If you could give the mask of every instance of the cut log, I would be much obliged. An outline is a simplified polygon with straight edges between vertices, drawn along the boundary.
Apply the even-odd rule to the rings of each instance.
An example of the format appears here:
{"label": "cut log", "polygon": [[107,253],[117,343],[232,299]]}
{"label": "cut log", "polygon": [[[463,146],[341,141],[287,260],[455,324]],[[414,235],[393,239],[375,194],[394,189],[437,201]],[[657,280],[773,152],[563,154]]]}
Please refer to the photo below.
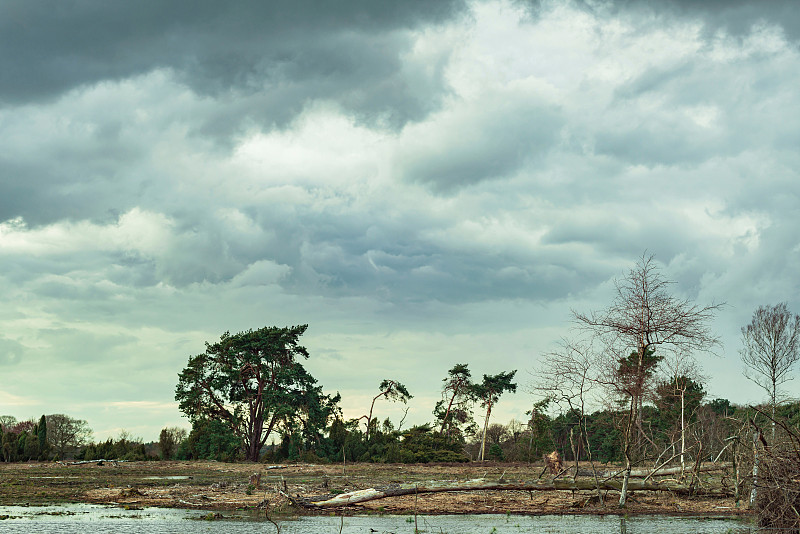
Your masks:
{"label": "cut log", "polygon": [[[341,507],[389,497],[406,495],[445,492],[457,492],[487,490],[551,491],[556,490],[596,490],[597,486],[594,481],[586,480],[571,481],[567,480],[557,480],[552,482],[499,480],[475,479],[463,481],[432,481],[420,483],[395,484],[334,495],[292,499],[295,504],[308,508],[316,509]],[[713,489],[699,489],[676,483],[645,483],[637,481],[629,481],[628,490],[667,491],[679,494],[690,494],[724,496],[731,495],[730,491],[721,488]],[[600,489],[620,491],[621,482],[611,480],[600,483]]]}

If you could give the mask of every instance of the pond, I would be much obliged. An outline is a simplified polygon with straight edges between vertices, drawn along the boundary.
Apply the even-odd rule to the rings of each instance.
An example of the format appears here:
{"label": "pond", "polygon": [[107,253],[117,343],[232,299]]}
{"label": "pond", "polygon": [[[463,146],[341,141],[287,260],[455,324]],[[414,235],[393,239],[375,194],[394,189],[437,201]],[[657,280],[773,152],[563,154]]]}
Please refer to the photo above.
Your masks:
{"label": "pond", "polygon": [[[70,505],[34,507],[10,506],[0,507],[0,530],[4,533],[36,533],[81,534],[111,533],[132,534],[157,532],[189,534],[212,533],[260,534],[277,532],[275,526],[266,521],[261,513],[221,511],[222,517],[211,521],[203,519],[209,516],[209,511],[149,508],[133,510],[96,505],[68,504]],[[755,532],[746,521],[734,518],[710,518],[642,516],[624,518],[616,516],[517,516],[495,515],[461,515],[457,516],[418,516],[417,523],[420,532],[440,534],[506,534],[528,532],[582,534],[618,532],[622,534],[632,534],[656,532],[666,534],[689,533],[693,534],[740,533]],[[339,534],[373,533],[414,534],[414,516],[371,515],[350,517],[318,516],[278,520],[281,534]]]}

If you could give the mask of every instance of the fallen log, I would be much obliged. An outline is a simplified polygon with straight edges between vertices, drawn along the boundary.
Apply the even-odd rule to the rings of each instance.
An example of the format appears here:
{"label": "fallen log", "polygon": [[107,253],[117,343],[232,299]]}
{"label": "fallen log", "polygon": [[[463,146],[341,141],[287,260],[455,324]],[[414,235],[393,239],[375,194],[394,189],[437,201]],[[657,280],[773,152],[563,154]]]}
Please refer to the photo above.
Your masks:
{"label": "fallen log", "polygon": [[[637,478],[646,478],[652,476],[663,476],[681,474],[681,466],[665,468],[658,469],[654,473],[652,468],[632,469],[630,476]],[[698,470],[700,472],[710,472],[724,470],[732,467],[731,463],[726,462],[701,466]],[[624,472],[623,470],[617,470],[613,471],[597,471],[598,478],[612,478],[617,476],[621,476]],[[586,469],[579,469],[577,475],[580,476],[594,476],[593,471]],[[692,471],[692,468],[685,468],[684,472],[689,475]]]}
{"label": "fallen log", "polygon": [[[444,492],[457,492],[487,490],[551,491],[556,490],[596,490],[597,486],[593,480],[579,480],[574,482],[569,480],[558,480],[549,482],[501,480],[473,479],[464,481],[432,481],[420,483],[411,483],[395,484],[334,495],[311,497],[298,497],[291,500],[296,504],[306,508],[316,509],[341,507],[394,496]],[[667,491],[679,494],[730,496],[731,492],[723,488],[712,489],[708,488],[692,488],[684,484],[672,483],[644,483],[640,481],[628,481],[628,491]],[[620,491],[622,485],[621,481],[608,480],[600,483],[600,489]]]}
{"label": "fallen log", "polygon": [[127,460],[122,460],[114,459],[110,460],[104,459],[100,459],[96,460],[92,460],[76,461],[70,462],[56,461],[55,463],[62,465],[68,466],[73,465],[82,465],[94,463],[101,466],[105,463],[111,463],[115,465],[122,462],[127,462]]}

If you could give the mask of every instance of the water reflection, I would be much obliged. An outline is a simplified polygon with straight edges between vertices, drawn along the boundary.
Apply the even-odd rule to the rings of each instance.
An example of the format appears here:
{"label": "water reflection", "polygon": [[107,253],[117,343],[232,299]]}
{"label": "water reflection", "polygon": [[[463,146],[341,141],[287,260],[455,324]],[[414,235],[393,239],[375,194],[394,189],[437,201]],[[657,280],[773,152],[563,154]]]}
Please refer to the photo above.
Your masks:
{"label": "water reflection", "polygon": [[[210,533],[259,534],[276,532],[275,527],[265,521],[262,513],[222,512],[223,519],[208,521],[201,519],[208,515],[207,511],[160,509],[127,510],[96,505],[66,505],[41,507],[0,507],[0,517],[9,516],[0,522],[0,532],[11,534],[37,532],[48,534],[81,534],[112,533],[133,534],[157,532],[191,534]],[[740,533],[753,532],[743,521],[729,518],[644,517],[550,516],[535,516],[480,515],[476,516],[419,516],[418,521],[420,530],[427,533],[449,534],[517,534],[527,532],[578,534],[608,533],[618,530],[622,534],[633,534],[657,532],[667,534],[689,533],[694,534]],[[337,534],[376,533],[414,534],[414,519],[407,516],[363,516],[340,518],[333,515],[280,520],[281,534]]]}

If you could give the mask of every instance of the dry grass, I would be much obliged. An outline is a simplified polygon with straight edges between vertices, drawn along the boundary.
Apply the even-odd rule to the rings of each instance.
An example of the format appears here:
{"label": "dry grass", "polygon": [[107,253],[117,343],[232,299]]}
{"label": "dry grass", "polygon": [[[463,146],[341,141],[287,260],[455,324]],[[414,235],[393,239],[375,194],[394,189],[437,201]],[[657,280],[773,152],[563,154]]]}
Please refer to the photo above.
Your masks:
{"label": "dry grass", "polygon": [[[67,466],[53,463],[0,464],[0,504],[44,504],[58,502],[90,502],[132,507],[152,506],[225,510],[230,509],[267,507],[279,513],[291,511],[287,500],[278,490],[285,489],[289,494],[305,496],[344,492],[392,483],[437,480],[463,480],[477,478],[533,479],[538,476],[542,466],[523,464],[472,464],[438,465],[350,464],[344,471],[341,465],[294,465],[271,470],[266,465],[246,463],[231,464],[212,462],[134,462],[116,464]],[[522,491],[478,491],[397,497],[374,501],[340,510],[339,513],[401,513],[440,514],[483,513],[540,514],[613,514],[622,512],[616,506],[617,495],[611,493],[603,506],[590,492],[556,491],[531,493]],[[639,492],[631,495],[625,513],[722,515],[748,513],[736,507],[732,498],[679,498],[666,493]],[[249,484],[250,475],[262,471],[260,489]]]}

